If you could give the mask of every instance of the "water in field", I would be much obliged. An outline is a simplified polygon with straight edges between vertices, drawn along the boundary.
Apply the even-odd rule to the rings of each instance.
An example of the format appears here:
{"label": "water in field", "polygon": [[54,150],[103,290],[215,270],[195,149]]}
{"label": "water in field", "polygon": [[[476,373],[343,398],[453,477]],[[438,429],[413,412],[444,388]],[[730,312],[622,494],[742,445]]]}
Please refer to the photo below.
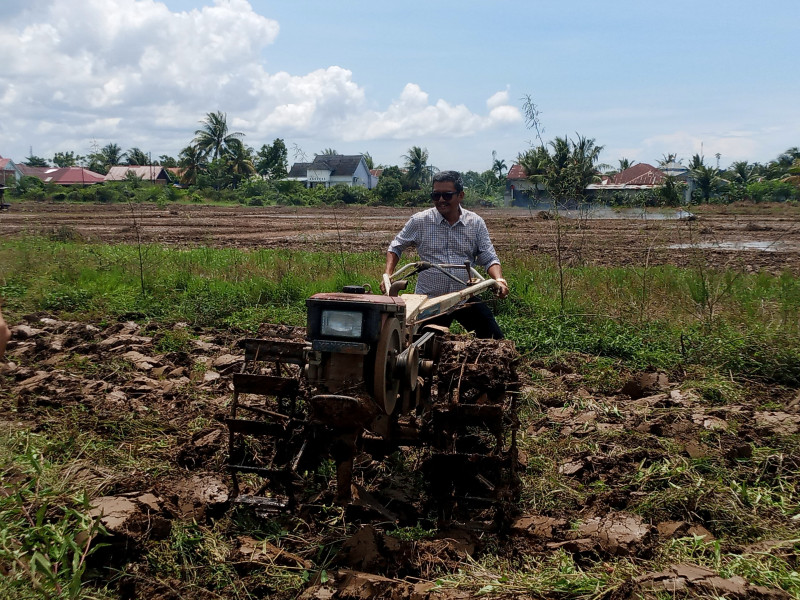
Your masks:
{"label": "water in field", "polygon": [[719,242],[709,241],[695,243],[675,244],[666,247],[670,249],[686,249],[693,248],[723,250],[740,251],[746,251],[750,250],[754,251],[777,252],[786,250],[789,247],[784,242],[778,241],[721,241]]}
{"label": "water in field", "polygon": [[[653,220],[695,220],[695,215],[683,209],[667,208],[616,207],[603,204],[588,204],[590,205],[558,207],[558,212],[561,217],[579,219],[630,219]],[[526,209],[519,209],[535,214],[541,211],[549,212],[554,209],[550,202],[540,202],[536,206]]]}

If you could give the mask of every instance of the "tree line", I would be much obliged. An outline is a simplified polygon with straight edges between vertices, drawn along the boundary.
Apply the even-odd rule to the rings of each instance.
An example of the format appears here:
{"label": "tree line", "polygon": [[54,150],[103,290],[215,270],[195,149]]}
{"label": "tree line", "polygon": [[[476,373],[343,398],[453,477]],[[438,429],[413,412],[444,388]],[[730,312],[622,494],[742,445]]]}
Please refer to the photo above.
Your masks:
{"label": "tree line", "polygon": [[[207,198],[251,204],[289,204],[348,203],[416,206],[427,202],[425,191],[438,168],[430,164],[428,149],[413,145],[403,157],[403,165],[375,165],[369,153],[363,153],[368,167],[382,170],[375,190],[357,189],[306,189],[300,182],[285,181],[289,171],[288,148],[281,137],[257,150],[244,143],[245,133],[229,130],[226,113],[217,111],[207,113],[189,144],[176,157],[161,155],[155,159],[136,146],[124,152],[118,144],[110,143],[86,156],[76,155],[73,151],[55,153],[51,161],[31,154],[24,162],[31,166],[83,166],[103,175],[116,165],[176,167],[175,182],[189,189],[187,193],[193,200]],[[531,201],[535,203],[545,197],[557,201],[589,201],[598,197],[587,192],[587,186],[634,165],[636,161],[620,158],[618,170],[599,160],[604,148],[593,139],[578,134],[573,138],[558,136],[547,142],[543,142],[538,109],[528,96],[523,107],[528,127],[535,132],[538,143],[516,157],[532,186]],[[704,156],[694,155],[687,166],[693,189],[692,199],[699,202],[783,201],[800,199],[800,149],[793,146],[766,164],[736,161],[727,169],[714,166],[707,164]],[[493,152],[490,167],[483,172],[467,171],[463,173],[467,195],[466,204],[501,205],[506,189],[507,164]],[[685,196],[685,180],[667,174],[662,185],[651,191],[635,195],[616,193],[600,195],[602,201],[620,204],[679,205]],[[44,195],[35,182],[27,181],[18,195]],[[672,163],[683,164],[676,154],[664,154],[658,167]],[[339,154],[334,148],[326,148],[318,154]],[[306,158],[301,149],[295,148],[295,155]],[[63,192],[55,192],[59,196],[68,196]]]}

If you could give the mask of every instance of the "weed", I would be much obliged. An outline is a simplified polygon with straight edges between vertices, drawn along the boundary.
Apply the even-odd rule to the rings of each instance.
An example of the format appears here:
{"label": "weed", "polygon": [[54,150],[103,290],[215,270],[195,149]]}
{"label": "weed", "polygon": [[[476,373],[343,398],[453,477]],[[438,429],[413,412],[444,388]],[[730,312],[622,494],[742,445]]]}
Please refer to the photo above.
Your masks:
{"label": "weed", "polygon": [[191,337],[185,328],[165,330],[159,333],[154,336],[154,348],[158,353],[179,352],[185,352],[191,350]]}
{"label": "weed", "polygon": [[0,561],[4,566],[4,576],[0,589],[13,590],[20,597],[32,589],[41,597],[79,598],[84,596],[83,585],[87,567],[87,559],[102,546],[96,542],[97,536],[106,534],[98,519],[89,516],[89,501],[85,493],[73,496],[66,495],[48,483],[56,466],[46,460],[37,446],[40,440],[26,434],[15,433],[6,438],[2,450],[6,458],[3,474],[3,491],[0,495]]}

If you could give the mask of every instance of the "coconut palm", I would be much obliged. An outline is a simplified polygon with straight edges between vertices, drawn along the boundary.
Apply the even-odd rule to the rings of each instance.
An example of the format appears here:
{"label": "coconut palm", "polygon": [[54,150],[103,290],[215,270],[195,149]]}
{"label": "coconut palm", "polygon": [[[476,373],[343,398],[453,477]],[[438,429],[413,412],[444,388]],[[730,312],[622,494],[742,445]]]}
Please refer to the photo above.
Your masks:
{"label": "coconut palm", "polygon": [[696,158],[700,159],[699,164],[691,169],[691,177],[697,189],[704,201],[708,201],[712,195],[716,195],[725,184],[724,180],[719,176],[719,170],[713,167],[706,166],[698,156],[693,157],[693,164]]}
{"label": "coconut palm", "polygon": [[402,157],[406,159],[406,177],[409,184],[412,189],[420,189],[431,180],[431,167],[427,164],[429,157],[428,150],[417,146],[413,146],[408,151],[408,153]]}
{"label": "coconut palm", "polygon": [[544,146],[538,146],[518,156],[517,161],[522,167],[528,180],[534,185],[533,191],[534,201],[538,201],[540,193],[540,189],[544,187],[546,174],[551,163],[549,154]]}
{"label": "coconut palm", "polygon": [[189,145],[180,151],[178,165],[182,169],[180,177],[181,183],[186,184],[192,184],[196,183],[197,175],[203,171],[206,167],[205,152],[194,145]]}
{"label": "coconut palm", "polygon": [[217,112],[207,113],[206,118],[201,122],[203,127],[195,131],[194,145],[204,152],[205,155],[212,154],[212,159],[216,159],[225,152],[231,143],[235,140],[239,140],[245,135],[240,132],[228,133],[227,118],[225,113],[218,111]]}
{"label": "coconut palm", "polygon": [[364,156],[365,163],[368,169],[371,170],[375,168],[373,159],[369,152],[366,152],[362,153],[363,158]]}
{"label": "coconut palm", "polygon": [[683,159],[678,159],[676,154],[673,153],[663,154],[662,157],[658,162],[659,168],[662,168],[673,162],[677,164],[681,164]]}
{"label": "coconut palm", "polygon": [[756,175],[756,170],[754,165],[750,165],[747,161],[735,161],[728,170],[728,179],[735,183],[746,185],[755,179]]}
{"label": "coconut palm", "polygon": [[228,145],[225,155],[225,159],[233,176],[234,187],[237,187],[240,181],[256,173],[256,169],[253,163],[253,150],[245,145],[238,139],[233,139]]}
{"label": "coconut palm", "polygon": [[330,148],[326,148],[319,153],[319,155],[324,156],[335,156],[340,155],[338,151],[334,149],[329,147]]}
{"label": "coconut palm", "polygon": [[106,168],[117,165],[123,162],[127,157],[126,153],[122,152],[120,147],[114,143],[109,143],[100,150],[99,155],[100,161]]}
{"label": "coconut palm", "polygon": [[503,176],[503,170],[507,170],[507,166],[504,159],[494,159],[491,171],[495,173],[499,179]]}
{"label": "coconut palm", "polygon": [[149,160],[147,155],[143,151],[137,147],[133,147],[126,152],[128,165],[144,166],[149,164]]}
{"label": "coconut palm", "polygon": [[623,157],[624,158],[619,159],[619,170],[620,172],[630,168],[635,164],[636,164],[636,161],[632,161],[628,159]]}

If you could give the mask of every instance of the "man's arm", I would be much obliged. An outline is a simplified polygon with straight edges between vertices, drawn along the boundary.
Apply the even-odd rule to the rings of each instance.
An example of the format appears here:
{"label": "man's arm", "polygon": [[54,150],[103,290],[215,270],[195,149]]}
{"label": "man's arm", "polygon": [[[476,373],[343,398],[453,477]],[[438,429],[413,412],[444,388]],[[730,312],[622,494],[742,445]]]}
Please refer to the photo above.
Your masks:
{"label": "man's arm", "polygon": [[[403,251],[412,244],[417,244],[416,239],[418,229],[413,216],[406,223],[403,228],[392,241],[387,252],[386,259],[385,274],[390,275],[393,273]],[[380,289],[384,293],[389,292],[385,288],[383,281],[381,281]]]}
{"label": "man's arm", "polygon": [[[384,272],[387,275],[391,275],[394,271],[400,257],[396,253],[392,251],[388,251],[386,258],[386,264]],[[383,278],[381,278],[380,289],[384,294],[388,292],[384,283]]]}

